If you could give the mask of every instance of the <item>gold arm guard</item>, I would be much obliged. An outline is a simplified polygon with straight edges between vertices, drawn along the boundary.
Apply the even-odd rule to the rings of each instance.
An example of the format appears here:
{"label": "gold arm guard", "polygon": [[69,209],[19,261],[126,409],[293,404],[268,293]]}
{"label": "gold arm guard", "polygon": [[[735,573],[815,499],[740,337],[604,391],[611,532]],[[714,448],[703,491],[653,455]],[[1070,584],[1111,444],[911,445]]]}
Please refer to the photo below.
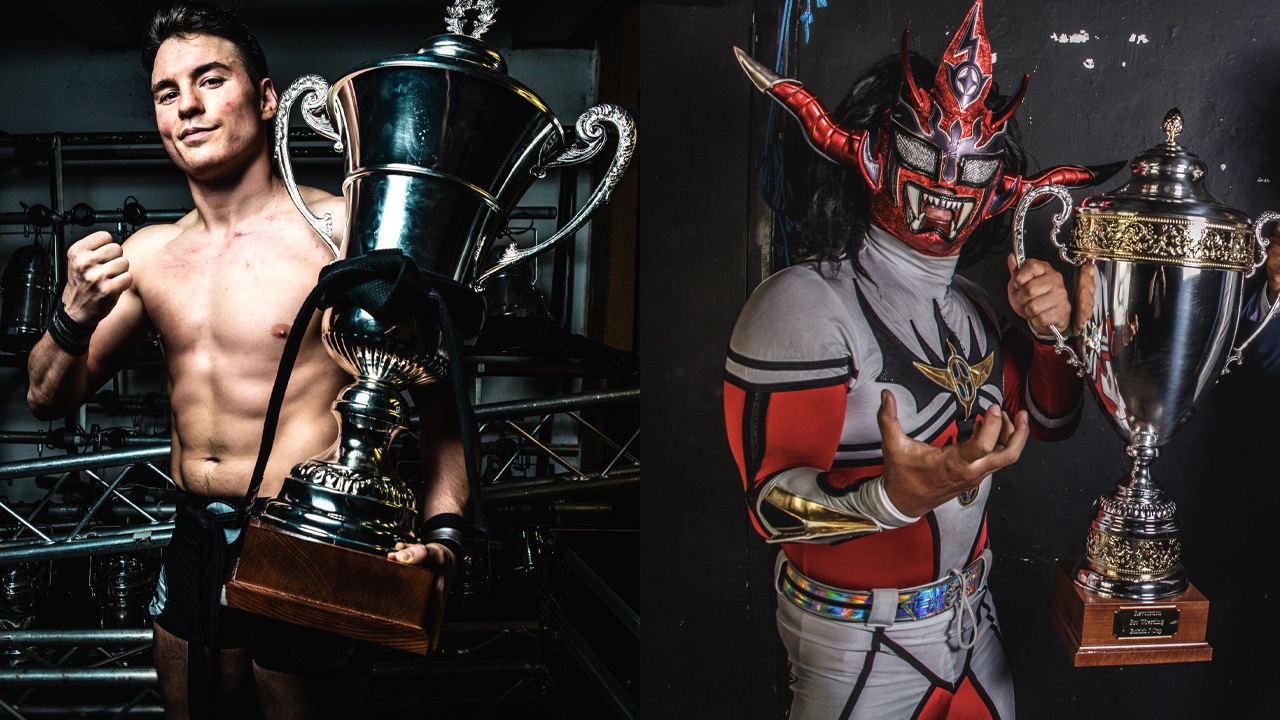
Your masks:
{"label": "gold arm guard", "polygon": [[762,500],[799,521],[798,527],[776,529],[767,541],[771,543],[791,542],[829,538],[850,538],[879,532],[881,528],[876,522],[864,516],[840,511],[783,490],[775,485],[768,490]]}

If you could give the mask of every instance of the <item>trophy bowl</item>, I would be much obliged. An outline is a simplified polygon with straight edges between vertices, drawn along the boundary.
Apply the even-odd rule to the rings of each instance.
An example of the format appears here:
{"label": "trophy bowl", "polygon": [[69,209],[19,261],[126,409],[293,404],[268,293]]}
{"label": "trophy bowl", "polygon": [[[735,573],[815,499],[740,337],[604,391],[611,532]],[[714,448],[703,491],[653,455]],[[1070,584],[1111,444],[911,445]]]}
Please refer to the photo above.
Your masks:
{"label": "trophy bowl", "polygon": [[1234,348],[1245,281],[1266,259],[1265,225],[1280,218],[1276,213],[1262,213],[1255,221],[1215,199],[1203,185],[1206,164],[1176,141],[1184,123],[1177,108],[1168,111],[1163,124],[1168,139],[1137,156],[1131,163],[1132,179],[1118,190],[1086,199],[1076,211],[1069,244],[1060,244],[1056,233],[1071,213],[1071,199],[1064,188],[1049,186],[1030,191],[1019,204],[1014,223],[1015,253],[1020,264],[1025,259],[1024,224],[1030,205],[1047,193],[1060,199],[1065,210],[1054,217],[1051,238],[1063,258],[1076,266],[1091,261],[1097,268],[1094,295],[1077,298],[1077,303],[1092,303],[1092,311],[1072,345],[1055,327],[1056,349],[1065,353],[1087,381],[1100,408],[1126,443],[1134,464],[1115,492],[1101,497],[1086,540],[1086,553],[1073,572],[1076,585],[1104,596],[1146,602],[1172,597],[1189,589],[1181,559],[1180,520],[1176,507],[1151,475],[1150,464],[1190,418],[1214,384],[1277,312],[1274,306],[1254,334]]}
{"label": "trophy bowl", "polygon": [[[554,114],[536,93],[509,76],[502,56],[478,37],[492,17],[492,6],[470,35],[462,34],[460,22],[449,21],[451,33],[428,39],[416,52],[384,58],[359,66],[331,85],[314,74],[300,78],[281,96],[276,121],[276,158],[283,181],[298,210],[343,264],[389,251],[427,279],[466,302],[451,307],[479,308],[484,281],[503,269],[548,250],[577,231],[608,198],[629,165],[635,146],[635,125],[625,111],[613,105],[596,105],[578,117],[572,143]],[[243,552],[226,593],[232,606],[422,653],[429,644],[423,626],[431,572],[386,561],[398,542],[416,542],[417,500],[386,462],[388,449],[408,423],[401,391],[455,374],[448,349],[458,350],[449,310],[432,320],[411,303],[385,304],[376,316],[357,303],[340,301],[325,311],[321,335],[331,357],[355,378],[334,403],[340,434],[328,451],[294,467],[279,493],[249,520]],[[604,176],[579,211],[549,238],[524,250],[511,243],[495,266],[482,271],[481,265],[526,190],[549,170],[588,161],[607,145],[606,125],[614,128],[618,145]],[[316,217],[301,199],[293,176],[287,139],[290,110],[298,102],[308,126],[331,141],[344,158],[345,235],[340,249],[331,241],[332,217]]]}

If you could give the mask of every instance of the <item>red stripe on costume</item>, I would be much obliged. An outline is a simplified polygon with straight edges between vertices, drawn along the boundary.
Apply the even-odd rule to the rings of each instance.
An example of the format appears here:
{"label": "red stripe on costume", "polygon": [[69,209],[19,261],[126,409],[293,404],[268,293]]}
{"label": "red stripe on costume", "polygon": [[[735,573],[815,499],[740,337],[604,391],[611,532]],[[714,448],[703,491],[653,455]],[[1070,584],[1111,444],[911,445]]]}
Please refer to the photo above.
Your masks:
{"label": "red stripe on costume", "polygon": [[974,686],[970,677],[966,675],[951,701],[949,711],[946,716],[946,720],[993,720],[993,714]]}
{"label": "red stripe on costume", "polygon": [[828,469],[833,463],[843,429],[847,400],[847,391],[844,383],[832,386],[803,390],[771,393],[769,401],[766,423],[766,446],[763,461],[752,486],[776,472],[790,468],[804,467]]}
{"label": "red stripe on costume", "polygon": [[920,720],[947,720],[949,711],[952,701],[951,693],[937,686],[932,686],[929,690],[929,696],[917,717]]}
{"label": "red stripe on costume", "polygon": [[[1050,416],[1061,416],[1072,410],[1077,404],[1083,389],[1081,381],[1063,354],[1056,354],[1052,346],[1037,342],[1022,333],[1010,332],[1004,342],[1004,401],[1001,408],[1013,418],[1018,412],[1027,408],[1025,389],[1029,383],[1031,394],[1039,408]],[[1070,435],[1075,430],[1075,423],[1056,429],[1045,428],[1032,418],[1030,436],[1040,440],[1060,440]]]}
{"label": "red stripe on costume", "polygon": [[728,382],[724,382],[724,401],[726,432],[732,454],[738,467],[739,475],[743,480],[745,490],[750,490],[750,484],[745,477],[744,439],[742,431],[746,392],[742,389]]}
{"label": "red stripe on costume", "polygon": [[974,547],[974,551],[969,561],[971,563],[977,560],[977,559],[987,547],[987,517],[984,512],[983,521],[980,530],[978,540]]}

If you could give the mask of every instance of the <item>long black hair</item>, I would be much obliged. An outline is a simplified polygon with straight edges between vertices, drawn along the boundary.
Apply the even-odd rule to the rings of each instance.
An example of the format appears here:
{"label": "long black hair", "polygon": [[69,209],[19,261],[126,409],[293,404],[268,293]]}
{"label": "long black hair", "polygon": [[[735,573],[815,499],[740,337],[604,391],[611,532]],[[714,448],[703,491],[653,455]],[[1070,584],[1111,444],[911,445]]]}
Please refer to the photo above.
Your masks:
{"label": "long black hair", "polygon": [[[868,189],[858,169],[815,156],[809,174],[809,185],[813,191],[807,214],[801,224],[802,247],[795,252],[796,258],[836,263],[847,257],[858,272],[865,275],[858,258],[870,221],[870,199]],[[832,114],[832,119],[844,128],[877,131],[905,81],[900,55],[895,54],[881,60],[855,82]],[[962,267],[973,263],[991,253],[994,247],[1008,238],[1010,217],[1005,213],[981,224],[962,246],[959,263]],[[1024,175],[1028,159],[1020,143],[1020,130],[1015,118],[1007,121],[1002,170],[1009,175]],[[909,56],[911,71],[919,88],[926,90],[932,87],[938,66],[913,51]],[[985,101],[989,108],[1002,108],[1009,98],[1000,95],[994,83]],[[876,141],[874,134],[867,141]]]}

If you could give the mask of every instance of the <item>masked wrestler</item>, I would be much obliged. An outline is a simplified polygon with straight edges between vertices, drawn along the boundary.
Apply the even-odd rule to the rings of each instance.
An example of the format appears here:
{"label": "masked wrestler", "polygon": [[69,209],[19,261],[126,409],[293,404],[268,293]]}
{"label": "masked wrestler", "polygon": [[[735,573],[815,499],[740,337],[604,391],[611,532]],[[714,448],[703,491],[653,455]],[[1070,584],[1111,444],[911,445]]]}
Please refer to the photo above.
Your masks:
{"label": "masked wrestler", "polygon": [[[202,511],[229,510],[243,500],[256,461],[267,404],[290,324],[332,254],[293,205],[271,162],[270,145],[277,98],[260,45],[244,25],[222,8],[193,2],[173,4],[154,15],[145,60],[159,133],[170,157],[187,176],[195,210],[174,224],[144,227],[119,246],[106,231],[91,234],[68,248],[68,279],[52,326],[31,353],[29,403],[36,417],[50,419],[67,415],[123,366],[152,326],[163,349],[172,414],[171,476],[184,492],[153,607],[156,663],[168,718],[188,717],[188,655],[199,637],[207,647],[223,648],[207,660],[216,673],[215,715],[249,717],[255,682],[266,717],[357,717],[368,711],[334,701],[343,679],[362,675],[360,660],[368,651],[336,638],[221,607],[216,638],[202,637],[225,568],[205,568],[203,578],[195,575],[200,543],[231,542],[233,531],[200,532],[197,519]],[[307,329],[280,416],[278,433],[260,494],[274,496],[292,466],[326,450],[338,435],[331,404],[351,378],[330,359],[320,340],[318,313]],[[414,395],[423,422],[421,436],[425,483],[422,512],[437,525],[457,524],[468,497],[464,460],[449,387],[436,385]],[[426,543],[403,547],[388,560],[427,565],[439,573],[431,619],[438,629],[445,594],[456,567],[456,534],[440,531]],[[344,226],[344,199],[301,187],[302,197],[317,215],[331,214],[338,234]]]}
{"label": "masked wrestler", "polygon": [[[1089,185],[1099,178],[1086,168],[1058,168],[1029,179],[1011,119],[1027,84],[1010,100],[992,92],[992,58],[979,2],[974,4],[936,68],[905,50],[858,81],[833,115],[796,80],[779,77],[740,52],[739,59],[754,84],[798,118],[811,145],[825,157],[804,231],[812,260],[773,274],[754,292],[740,315],[728,351],[725,392],[727,431],[757,530],[782,548],[777,565],[778,625],[793,671],[791,720],[866,718],[1013,718],[1013,690],[986,581],[991,567],[985,513],[993,472],[1017,460],[1028,435],[1048,440],[1072,432],[1081,408],[1081,382],[1052,346],[1051,324],[1065,331],[1074,318],[1063,280],[1047,263],[1031,260],[1019,269],[1010,254],[1009,302],[1039,339],[1001,329],[987,297],[972,283],[953,274],[960,255],[986,220],[1012,207],[1028,189],[1046,183]],[[1081,272],[1081,288],[1092,298],[1093,267]]]}

